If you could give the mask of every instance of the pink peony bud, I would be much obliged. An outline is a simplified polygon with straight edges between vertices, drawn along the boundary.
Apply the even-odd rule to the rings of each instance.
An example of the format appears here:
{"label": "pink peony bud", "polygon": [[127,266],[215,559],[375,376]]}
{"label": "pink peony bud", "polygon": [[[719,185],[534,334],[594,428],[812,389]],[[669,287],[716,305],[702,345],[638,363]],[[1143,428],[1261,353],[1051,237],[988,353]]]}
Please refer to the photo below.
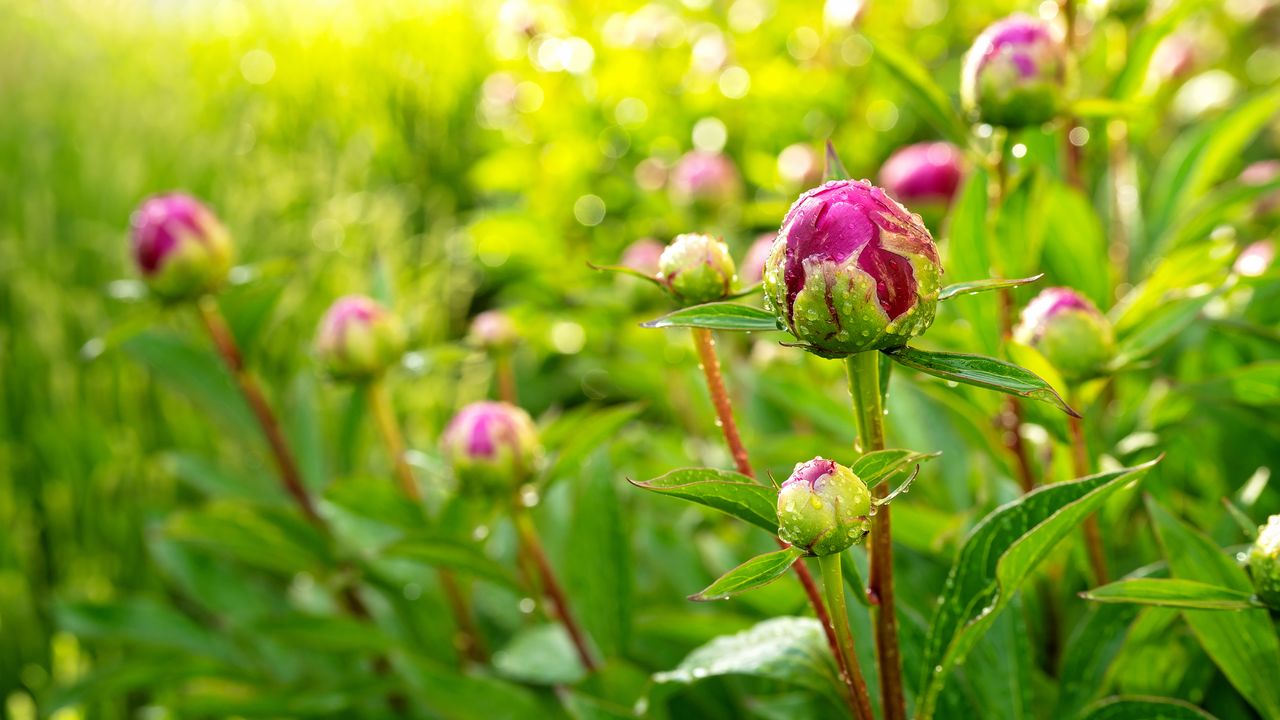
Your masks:
{"label": "pink peony bud", "polygon": [[733,164],[724,154],[692,150],[680,159],[673,170],[670,178],[672,197],[681,204],[696,203],[718,205],[729,202],[739,194],[740,180]]}
{"label": "pink peony bud", "polygon": [[1087,299],[1069,288],[1057,287],[1044,290],[1023,309],[1019,326],[1014,330],[1014,339],[1036,349],[1068,380],[1086,379],[1100,374],[1114,353],[1113,331],[1108,319]]}
{"label": "pink peony bud", "polygon": [[850,469],[827,459],[816,457],[811,461],[797,464],[792,474],[780,487],[777,502],[780,539],[812,555],[825,556],[841,552],[861,540],[870,530],[871,495],[865,483]]}
{"label": "pink peony bud", "polygon": [[1066,77],[1067,54],[1063,43],[1047,25],[1026,15],[1016,14],[993,24],[980,34],[965,57],[961,80],[961,95],[964,106],[978,121],[998,126],[1017,127],[1042,124],[1054,118],[1063,104],[1063,88]]}
{"label": "pink peony bud", "polygon": [[765,233],[758,236],[749,249],[741,266],[741,276],[744,283],[753,284],[761,282],[763,278],[765,265],[777,237],[776,233]]}
{"label": "pink peony bud", "polygon": [[399,360],[405,349],[404,330],[398,317],[369,297],[353,295],[340,298],[331,305],[321,320],[314,343],[315,354],[322,366],[335,378],[346,380],[363,380],[377,376]]}
{"label": "pink peony bud", "polygon": [[131,216],[132,251],[135,262],[147,284],[156,295],[168,300],[190,299],[214,290],[224,282],[234,258],[234,247],[227,231],[213,214],[198,201],[189,195],[175,193],[148,198]]}
{"label": "pink peony bud", "polygon": [[512,491],[534,474],[542,453],[534,422],[523,409],[506,403],[485,401],[470,404],[457,413],[447,426],[441,438],[442,449],[458,480],[460,491],[466,494],[489,494]]}
{"label": "pink peony bud", "polygon": [[801,195],[789,210],[766,263],[764,278],[766,302],[780,320],[799,340],[819,352],[835,356],[901,346],[933,324],[942,271],[935,243],[922,221],[869,182],[845,180],[826,183]]}
{"label": "pink peony bud", "polygon": [[651,238],[643,238],[633,242],[625,249],[621,258],[622,265],[651,276],[656,275],[659,271],[660,258],[665,247],[661,242]]}
{"label": "pink peony bud", "polygon": [[468,334],[468,340],[476,347],[489,351],[503,351],[510,350],[520,338],[514,323],[506,313],[499,310],[490,310],[478,314],[472,321]]}
{"label": "pink peony bud", "polygon": [[963,156],[958,147],[946,142],[926,142],[906,146],[894,152],[881,167],[879,180],[887,193],[899,202],[912,205],[923,204],[949,205],[963,177]]}

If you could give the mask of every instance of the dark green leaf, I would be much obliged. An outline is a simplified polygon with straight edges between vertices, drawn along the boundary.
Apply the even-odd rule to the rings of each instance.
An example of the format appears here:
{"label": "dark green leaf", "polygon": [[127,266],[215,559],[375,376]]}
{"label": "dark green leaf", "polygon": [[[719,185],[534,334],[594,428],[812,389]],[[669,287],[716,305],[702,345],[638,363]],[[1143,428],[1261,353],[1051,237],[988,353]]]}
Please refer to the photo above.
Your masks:
{"label": "dark green leaf", "polygon": [[1077,622],[1067,642],[1060,665],[1058,704],[1053,717],[1074,718],[1088,704],[1099,696],[1105,689],[1109,669],[1121,650],[1129,634],[1131,624],[1140,611],[1136,605],[1101,605],[1090,607],[1081,620]]}
{"label": "dark green leaf", "polygon": [[670,683],[693,684],[704,678],[731,675],[755,676],[788,683],[826,694],[838,702],[843,688],[821,625],[815,618],[780,617],[764,621],[745,631],[729,636],[722,636],[693,651],[673,670],[654,674],[654,682],[660,684]]}
{"label": "dark green leaf", "polygon": [[331,559],[326,542],[315,527],[291,513],[227,501],[209,503],[203,508],[173,515],[165,525],[165,532],[169,538],[203,547],[249,565],[283,573],[292,573],[326,567]]}
{"label": "dark green leaf", "polygon": [[730,570],[702,591],[690,596],[689,600],[700,601],[726,599],[738,594],[769,584],[786,573],[796,561],[803,557],[803,552],[793,547],[789,547],[782,550],[757,556]]}
{"label": "dark green leaf", "polygon": [[850,465],[851,470],[870,487],[874,487],[883,481],[890,480],[898,474],[906,471],[917,464],[940,456],[941,452],[922,453],[901,449],[888,449],[864,454]]}
{"label": "dark green leaf", "polygon": [[1064,538],[1116,491],[1141,477],[1155,462],[1132,468],[1126,468],[1077,480],[1044,486],[995,510],[976,526],[964,543],[945,584],[939,608],[932,622],[926,648],[919,704],[922,718],[932,718],[938,695],[949,672],[968,652],[1012,598],[1032,570]]}
{"label": "dark green leaf", "polygon": [[921,115],[936,131],[955,144],[964,147],[968,141],[968,133],[965,125],[952,103],[940,86],[935,82],[931,73],[904,50],[884,40],[873,41],[874,56],[901,82],[916,101],[917,108]]}
{"label": "dark green leaf", "polygon": [[232,379],[212,352],[192,344],[176,336],[154,332],[143,332],[122,343],[123,350],[131,357],[146,366],[153,375],[176,391],[186,396],[202,410],[211,413],[227,427],[255,437],[258,431],[253,417]]}
{"label": "dark green leaf", "polygon": [[693,327],[717,330],[746,331],[774,331],[779,329],[776,318],[773,313],[762,309],[733,303],[721,302],[714,302],[680,309],[655,320],[642,323],[642,327],[651,328],[682,327]]}
{"label": "dark green leaf", "polygon": [[1188,703],[1178,700],[1167,698],[1135,697],[1120,696],[1107,698],[1088,707],[1080,717],[1080,720],[1216,720],[1212,715]]}
{"label": "dark green leaf", "polygon": [[285,496],[278,483],[268,478],[230,471],[205,458],[185,453],[171,453],[164,456],[175,477],[212,499],[238,499],[276,505],[284,504]]}
{"label": "dark green leaf", "polygon": [[964,282],[947,285],[940,292],[938,300],[946,300],[960,295],[975,294],[1005,288],[1010,288],[1035,282],[1044,277],[1043,273],[1028,277],[1015,279],[992,279]]}
{"label": "dark green leaf", "polygon": [[[638,415],[642,408],[637,404],[624,404],[603,408],[589,408],[577,421],[571,432],[560,433],[559,437],[552,446],[555,453],[551,462],[543,473],[544,483],[550,484],[576,471],[585,459]],[[549,444],[553,441],[549,435],[544,438]]]}
{"label": "dark green leaf", "polygon": [[615,473],[599,452],[572,483],[573,509],[567,540],[569,551],[562,556],[567,588],[579,619],[606,658],[620,655],[627,642],[632,611],[632,581],[633,573],[630,535],[619,503]]}
{"label": "dark green leaf", "polygon": [[386,652],[393,648],[394,642],[382,631],[368,622],[348,617],[307,615],[292,613],[284,616],[272,617],[258,624],[254,631],[264,636],[276,639],[288,647],[329,653],[336,652]]}
{"label": "dark green leaf", "polygon": [[408,660],[409,666],[401,674],[415,691],[421,695],[421,702],[440,717],[464,720],[525,720],[529,718],[554,717],[531,690],[499,679],[482,675],[464,675],[453,669],[443,667],[423,658],[413,657]]}
{"label": "dark green leaf", "polygon": [[[1182,614],[1204,650],[1241,695],[1265,717],[1273,720],[1280,717],[1280,684],[1276,683],[1275,671],[1280,665],[1280,640],[1266,610],[1256,609],[1236,612],[1205,610],[1183,610]],[[1200,582],[1242,593],[1252,593],[1252,585],[1246,574],[1232,558],[1207,537],[1179,520],[1153,500],[1148,499],[1148,510],[1172,574],[1175,578]]]}
{"label": "dark green leaf", "polygon": [[687,468],[673,471],[654,479],[642,482],[630,481],[637,487],[659,493],[676,497],[719,510],[776,534],[778,526],[777,519],[777,489],[761,485],[746,476],[731,471],[708,468]]}
{"label": "dark green leaf", "polygon": [[451,569],[484,580],[513,589],[519,589],[520,583],[505,566],[490,559],[481,552],[477,546],[448,539],[426,536],[406,538],[387,547],[383,552],[385,556],[415,560],[431,566]]}
{"label": "dark green leaf", "polygon": [[1041,401],[1057,407],[1070,415],[1079,416],[1074,410],[1068,406],[1056,390],[1036,374],[1011,363],[985,356],[966,354],[924,351],[905,346],[885,351],[895,361],[907,367],[947,380],[962,383]]}
{"label": "dark green leaf", "polygon": [[55,607],[55,616],[58,627],[83,639],[108,640],[158,648],[174,649],[231,663],[239,662],[237,651],[226,638],[208,630],[191,619],[166,605],[149,599],[138,598],[107,603],[73,602],[58,603]]}
{"label": "dark green leaf", "polygon": [[504,677],[519,682],[543,685],[574,684],[583,678],[586,674],[568,632],[560,624],[546,624],[526,628],[515,635],[507,646],[494,653],[492,661],[495,670]]}
{"label": "dark green leaf", "polygon": [[1261,607],[1254,599],[1252,593],[1189,580],[1148,578],[1139,578],[1119,581],[1082,593],[1082,597],[1093,601],[1109,603],[1128,603],[1192,609],[1239,610]]}

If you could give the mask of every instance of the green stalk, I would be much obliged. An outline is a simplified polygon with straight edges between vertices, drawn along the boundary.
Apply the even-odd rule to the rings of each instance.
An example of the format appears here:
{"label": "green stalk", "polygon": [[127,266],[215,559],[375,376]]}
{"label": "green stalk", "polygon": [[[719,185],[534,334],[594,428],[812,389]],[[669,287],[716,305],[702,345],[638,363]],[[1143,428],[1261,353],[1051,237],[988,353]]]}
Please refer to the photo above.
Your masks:
{"label": "green stalk", "polygon": [[[882,702],[885,720],[906,720],[898,626],[894,592],[890,509],[887,504],[879,507],[871,522],[869,591],[876,604],[873,610]],[[861,352],[847,358],[848,377],[858,434],[858,450],[863,453],[884,449],[884,416],[880,383],[879,356],[878,352]],[[886,481],[870,489],[875,500],[884,499],[889,489]]]}
{"label": "green stalk", "polygon": [[850,677],[845,680],[855,683],[855,716],[860,720],[873,720],[874,716],[867,689],[858,662],[852,632],[849,623],[842,576],[841,553],[818,557],[828,613],[832,619],[838,641],[837,645],[843,665],[849,669]]}

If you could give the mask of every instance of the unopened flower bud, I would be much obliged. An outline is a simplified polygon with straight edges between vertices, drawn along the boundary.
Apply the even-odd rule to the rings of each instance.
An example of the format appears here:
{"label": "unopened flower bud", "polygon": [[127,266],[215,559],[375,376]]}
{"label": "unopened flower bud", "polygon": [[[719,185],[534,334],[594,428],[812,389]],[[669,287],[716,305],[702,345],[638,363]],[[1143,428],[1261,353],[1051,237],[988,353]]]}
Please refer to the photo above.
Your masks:
{"label": "unopened flower bud", "polygon": [[1260,527],[1258,536],[1248,552],[1247,559],[1248,570],[1253,582],[1257,596],[1270,607],[1280,610],[1280,515],[1272,515],[1264,526]]}
{"label": "unopened flower bud", "polygon": [[335,378],[346,380],[363,380],[375,377],[397,362],[405,350],[405,333],[399,318],[371,298],[353,295],[340,298],[331,305],[320,322],[314,345],[315,356],[326,371]]}
{"label": "unopened flower bud", "polygon": [[191,299],[214,290],[223,283],[234,259],[234,248],[228,231],[206,207],[189,195],[176,193],[149,198],[131,216],[131,229],[133,257],[146,283],[157,296],[167,300]]}
{"label": "unopened flower bud", "polygon": [[777,236],[775,232],[760,234],[750,247],[741,266],[741,278],[743,282],[753,284],[762,282],[765,265]]}
{"label": "unopened flower bud", "polygon": [[671,174],[670,185],[673,200],[682,204],[720,205],[732,200],[739,194],[740,184],[738,174],[731,160],[721,153],[695,150],[687,153],[678,161]]}
{"label": "unopened flower bud", "polygon": [[1110,323],[1091,301],[1068,288],[1047,288],[1031,301],[1022,312],[1020,325],[1014,330],[1014,339],[1036,349],[1068,380],[1086,379],[1100,373],[1114,354],[1114,334]]}
{"label": "unopened flower bud", "polygon": [[686,304],[692,305],[718,300],[730,294],[735,276],[735,266],[726,244],[721,240],[710,235],[698,233],[688,233],[677,236],[662,252],[659,263],[659,277],[673,295]]}
{"label": "unopened flower bud", "polygon": [[966,110],[981,122],[1004,127],[1019,127],[1042,124],[1054,118],[1062,107],[1066,72],[1066,53],[1063,43],[1046,24],[1025,15],[1017,14],[996,22],[981,33],[965,57],[961,80],[961,97]]}
{"label": "unopened flower bud", "polygon": [[832,181],[801,195],[788,212],[764,269],[765,303],[798,340],[822,354],[842,355],[901,346],[927,329],[934,321],[942,271],[936,247],[922,221],[868,181]]}
{"label": "unopened flower bud", "polygon": [[779,536],[782,540],[815,556],[825,556],[839,553],[860,541],[870,529],[871,495],[864,482],[850,469],[827,459],[816,457],[811,461],[797,464],[792,474],[781,486],[778,497]]}
{"label": "unopened flower bud", "polygon": [[881,167],[879,180],[886,193],[898,201],[918,210],[923,205],[948,206],[952,200],[963,177],[963,155],[957,147],[948,142],[925,142],[906,146],[894,152]]}
{"label": "unopened flower bud", "polygon": [[447,426],[441,438],[442,451],[452,467],[462,493],[482,495],[513,491],[522,483],[531,478],[541,458],[542,451],[533,421],[523,409],[506,403],[485,401],[470,404],[457,413]]}
{"label": "unopened flower bud", "polygon": [[468,338],[469,342],[476,347],[489,352],[498,352],[509,351],[519,339],[519,335],[514,323],[506,313],[499,310],[488,310],[477,315],[473,320],[469,329]]}
{"label": "unopened flower bud", "polygon": [[633,242],[625,249],[621,258],[621,265],[651,276],[658,274],[660,258],[665,247],[662,243],[651,238],[643,238]]}

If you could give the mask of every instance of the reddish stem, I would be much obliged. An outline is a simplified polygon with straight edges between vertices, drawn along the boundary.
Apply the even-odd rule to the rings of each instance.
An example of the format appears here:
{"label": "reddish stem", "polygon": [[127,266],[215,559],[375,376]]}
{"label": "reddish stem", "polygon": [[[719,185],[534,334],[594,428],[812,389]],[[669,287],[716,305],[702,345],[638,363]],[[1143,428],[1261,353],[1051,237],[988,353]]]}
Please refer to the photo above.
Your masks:
{"label": "reddish stem", "polygon": [[[1107,584],[1109,574],[1100,530],[1096,513],[1086,518],[1083,527],[1088,555],[1097,585]],[[1073,465],[1076,477],[1084,477],[1091,474],[1087,442],[1085,437],[1082,418],[1069,415],[1068,426],[1071,439]]]}
{"label": "reddish stem", "polygon": [[582,664],[587,671],[594,672],[599,669],[599,664],[595,659],[591,651],[585,634],[572,613],[570,604],[558,581],[538,535],[536,528],[524,508],[517,507],[514,518],[517,530],[525,550],[534,561],[541,577],[543,589],[552,603],[558,618],[569,634]]}
{"label": "reddish stem", "polygon": [[[749,456],[742,442],[732,410],[732,405],[723,378],[711,331],[703,328],[693,328],[692,334],[709,391],[721,428],[737,469],[741,474],[754,478],[755,474],[749,460]],[[866,683],[854,656],[852,668],[845,660],[831,616],[828,612],[821,591],[807,566],[802,562],[797,562],[792,567],[804,590],[824,630],[831,650],[838,663],[848,691],[847,701],[857,716],[863,717],[863,708],[870,704]],[[786,543],[777,538],[778,547],[787,547]]]}

